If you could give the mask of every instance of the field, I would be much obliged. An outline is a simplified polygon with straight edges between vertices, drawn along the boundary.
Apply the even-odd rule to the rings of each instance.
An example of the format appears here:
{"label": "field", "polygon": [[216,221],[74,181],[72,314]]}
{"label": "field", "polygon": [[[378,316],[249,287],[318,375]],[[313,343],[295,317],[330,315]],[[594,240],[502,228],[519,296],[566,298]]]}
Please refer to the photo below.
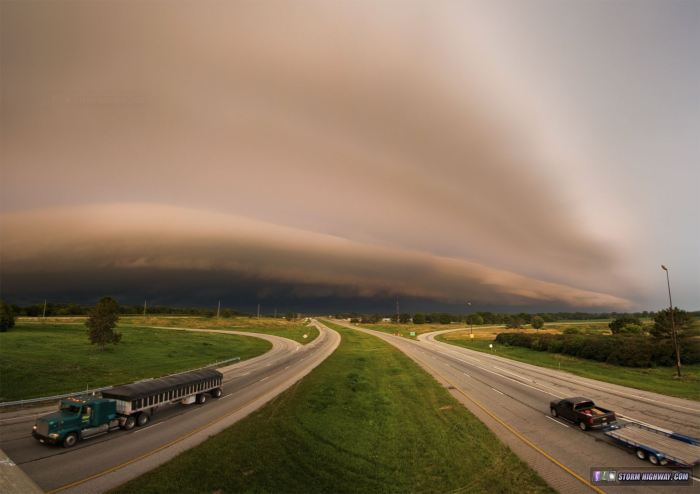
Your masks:
{"label": "field", "polygon": [[8,401],[53,395],[130,382],[148,377],[156,377],[199,367],[234,357],[245,359],[259,355],[269,350],[270,344],[263,340],[232,335],[204,334],[145,328],[129,325],[121,325],[117,331],[123,334],[121,342],[102,351],[88,342],[85,325],[79,322],[67,323],[46,322],[42,324],[19,320],[16,326],[9,331],[0,334],[0,400]]}
{"label": "field", "polygon": [[[696,400],[700,400],[700,364],[682,366],[683,377],[680,381],[675,376],[675,367],[638,368],[622,367],[564,355],[538,351],[520,347],[510,346],[505,346],[495,343],[492,338],[482,339],[470,339],[468,333],[462,332],[458,332],[439,336],[439,340],[474,350],[485,352],[493,352],[497,355],[543,367],[558,369],[584,377],[672,396]],[[491,342],[494,346],[493,350],[488,347]]]}
{"label": "field", "polygon": [[120,319],[120,325],[181,327],[229,330],[247,332],[256,332],[284,337],[294,340],[302,344],[306,344],[314,340],[320,334],[316,328],[302,321],[290,321],[280,318],[252,318],[248,317],[218,318],[179,316],[127,316]]}
{"label": "field", "polygon": [[500,492],[553,492],[543,481],[492,434],[487,428],[410,359],[386,343],[369,335],[334,326],[343,336],[337,351],[299,383],[247,418],[162,466],[116,489],[116,493],[286,492]]}

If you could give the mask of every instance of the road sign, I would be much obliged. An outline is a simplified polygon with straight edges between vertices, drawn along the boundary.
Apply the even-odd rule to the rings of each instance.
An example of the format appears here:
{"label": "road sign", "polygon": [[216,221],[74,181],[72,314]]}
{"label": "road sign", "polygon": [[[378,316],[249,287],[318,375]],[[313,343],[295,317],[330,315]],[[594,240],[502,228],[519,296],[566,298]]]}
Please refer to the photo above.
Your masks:
{"label": "road sign", "polygon": [[411,331],[409,334],[409,336],[415,337],[416,336],[416,332],[415,331]]}

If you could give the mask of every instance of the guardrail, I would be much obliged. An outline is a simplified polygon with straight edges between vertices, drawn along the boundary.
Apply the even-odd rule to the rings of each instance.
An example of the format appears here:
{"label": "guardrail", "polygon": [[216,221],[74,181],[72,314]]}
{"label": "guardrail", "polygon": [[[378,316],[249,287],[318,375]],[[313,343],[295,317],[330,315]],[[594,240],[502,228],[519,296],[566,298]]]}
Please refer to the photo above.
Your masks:
{"label": "guardrail", "polygon": [[[16,406],[21,407],[25,405],[54,401],[74,396],[93,394],[122,384],[116,384],[109,386],[68,393],[54,396],[33,398],[8,402],[0,402],[0,409],[7,407],[11,407]],[[220,361],[201,367],[187,370],[171,375],[177,375],[192,371],[216,367],[235,361],[240,361],[240,357],[235,357],[233,358]],[[152,379],[150,377],[144,380]]]}

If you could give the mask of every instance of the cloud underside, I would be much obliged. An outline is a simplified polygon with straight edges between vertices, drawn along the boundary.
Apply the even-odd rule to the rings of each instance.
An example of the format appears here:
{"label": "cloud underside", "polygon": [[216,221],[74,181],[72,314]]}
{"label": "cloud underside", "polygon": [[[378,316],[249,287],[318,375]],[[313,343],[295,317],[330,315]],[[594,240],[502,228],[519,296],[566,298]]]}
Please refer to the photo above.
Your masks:
{"label": "cloud underside", "polygon": [[628,301],[615,296],[545,281],[489,267],[479,263],[393,247],[364,244],[333,236],[280,226],[235,216],[174,207],[139,204],[125,204],[3,214],[2,219],[2,270],[4,274],[35,276],[42,273],[53,276],[64,274],[64,290],[75,289],[80,280],[71,279],[70,273],[123,273],[134,280],[134,273],[142,272],[149,277],[159,272],[195,273],[199,282],[206,284],[207,273],[217,280],[228,273],[234,278],[253,279],[263,283],[293,285],[297,296],[310,298],[325,296],[406,296],[448,303],[463,303],[468,300],[505,305],[534,305],[549,304],[568,307],[624,309],[630,306]]}

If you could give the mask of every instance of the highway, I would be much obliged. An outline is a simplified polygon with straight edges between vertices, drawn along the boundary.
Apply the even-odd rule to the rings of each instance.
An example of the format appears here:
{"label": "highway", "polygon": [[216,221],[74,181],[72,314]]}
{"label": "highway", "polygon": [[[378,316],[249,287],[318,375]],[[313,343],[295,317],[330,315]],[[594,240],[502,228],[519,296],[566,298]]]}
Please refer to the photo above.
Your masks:
{"label": "highway", "polygon": [[35,416],[51,410],[43,409],[1,414],[0,419],[0,447],[40,487],[48,492],[91,493],[103,492],[119,485],[169,460],[178,454],[200,443],[256,410],[298,381],[329,356],[337,347],[340,341],[339,334],[312,319],[312,323],[319,329],[319,337],[305,346],[288,339],[264,334],[243,332],[193,329],[197,331],[230,333],[265,339],[273,344],[272,349],[263,355],[219,369],[224,375],[223,395],[219,400],[211,399],[202,405],[171,405],[159,410],[148,425],[128,431],[119,430],[81,442],[71,449],[42,445],[30,436]]}
{"label": "highway", "polygon": [[[614,444],[600,432],[582,432],[577,426],[550,416],[549,405],[551,400],[575,396],[584,396],[617,413],[620,422],[633,421],[700,437],[700,403],[583,378],[567,373],[535,366],[437,341],[435,336],[452,330],[440,331],[421,335],[415,340],[358,327],[341,321],[334,322],[376,336],[395,346],[428,371],[520,457],[532,467],[557,491],[569,493],[612,492],[669,493],[669,486],[623,486],[599,488],[589,483],[591,467],[652,467],[649,463],[638,459],[632,451]],[[700,481],[697,467],[693,474],[695,478],[693,486],[680,488],[674,492],[700,492]]]}

